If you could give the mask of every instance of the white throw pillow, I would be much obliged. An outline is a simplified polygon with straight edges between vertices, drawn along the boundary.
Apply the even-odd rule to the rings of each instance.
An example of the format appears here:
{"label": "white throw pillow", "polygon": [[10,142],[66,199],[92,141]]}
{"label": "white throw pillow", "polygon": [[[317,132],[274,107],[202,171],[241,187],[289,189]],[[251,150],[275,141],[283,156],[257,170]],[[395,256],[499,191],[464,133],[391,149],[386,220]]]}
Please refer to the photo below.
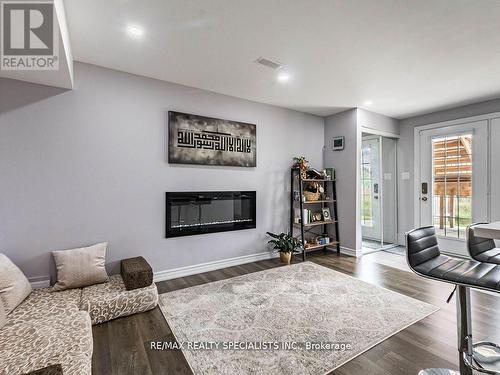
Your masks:
{"label": "white throw pillow", "polygon": [[31,285],[26,277],[20,269],[4,254],[0,254],[0,298],[3,304],[5,315],[7,315],[23,301],[32,291]]}
{"label": "white throw pillow", "polygon": [[3,304],[2,300],[0,298],[0,330],[6,323],[6,313]]}
{"label": "white throw pillow", "polygon": [[55,262],[57,270],[57,282],[54,286],[54,290],[56,291],[74,288],[79,288],[109,281],[105,266],[105,255],[107,247],[107,242],[103,242],[92,246],[68,250],[56,251],[52,252]]}

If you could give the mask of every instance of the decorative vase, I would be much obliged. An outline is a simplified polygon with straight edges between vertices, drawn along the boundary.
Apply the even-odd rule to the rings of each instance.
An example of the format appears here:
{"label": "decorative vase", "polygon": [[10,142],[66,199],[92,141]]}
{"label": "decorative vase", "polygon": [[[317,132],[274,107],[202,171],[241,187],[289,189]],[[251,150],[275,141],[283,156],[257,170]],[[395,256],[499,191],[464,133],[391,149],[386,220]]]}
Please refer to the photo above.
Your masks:
{"label": "decorative vase", "polygon": [[304,160],[300,165],[299,167],[300,169],[301,178],[303,179],[307,179],[307,172],[309,168],[308,162]]}
{"label": "decorative vase", "polygon": [[285,264],[290,265],[292,254],[291,252],[286,252],[288,253],[282,252],[280,252],[280,259],[282,263],[287,263]]}

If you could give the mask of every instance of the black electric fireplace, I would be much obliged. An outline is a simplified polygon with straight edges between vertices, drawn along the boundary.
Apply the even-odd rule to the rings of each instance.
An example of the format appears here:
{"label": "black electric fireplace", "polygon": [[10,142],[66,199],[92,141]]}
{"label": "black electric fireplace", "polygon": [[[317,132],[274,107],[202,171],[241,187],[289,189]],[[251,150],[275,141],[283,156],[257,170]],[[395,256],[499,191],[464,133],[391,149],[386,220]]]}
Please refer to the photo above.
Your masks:
{"label": "black electric fireplace", "polygon": [[166,192],[166,238],[200,234],[256,228],[256,191],[221,191],[213,192]]}

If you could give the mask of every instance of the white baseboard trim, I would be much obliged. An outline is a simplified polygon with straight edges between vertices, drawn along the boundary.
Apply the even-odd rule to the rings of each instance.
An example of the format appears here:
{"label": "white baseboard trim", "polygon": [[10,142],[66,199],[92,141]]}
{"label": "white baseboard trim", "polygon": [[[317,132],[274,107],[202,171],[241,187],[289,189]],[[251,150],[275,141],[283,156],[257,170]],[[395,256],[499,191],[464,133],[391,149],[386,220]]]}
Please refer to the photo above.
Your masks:
{"label": "white baseboard trim", "polygon": [[233,266],[263,260],[275,258],[279,256],[279,253],[266,252],[261,253],[246,255],[238,257],[215,261],[188,266],[161,271],[154,272],[154,282],[156,282],[173,279],[186,276],[202,273]]}
{"label": "white baseboard trim", "polygon": [[361,250],[357,250],[341,246],[340,247],[340,252],[345,255],[356,257],[360,257],[362,254]]}

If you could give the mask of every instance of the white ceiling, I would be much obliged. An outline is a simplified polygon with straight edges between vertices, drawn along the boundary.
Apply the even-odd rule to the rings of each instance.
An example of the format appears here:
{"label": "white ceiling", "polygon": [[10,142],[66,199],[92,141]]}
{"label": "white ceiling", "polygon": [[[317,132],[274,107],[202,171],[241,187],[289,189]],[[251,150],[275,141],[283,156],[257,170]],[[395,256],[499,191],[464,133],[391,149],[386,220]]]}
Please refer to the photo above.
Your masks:
{"label": "white ceiling", "polygon": [[[248,99],[321,115],[328,115],[352,107],[363,107],[366,100],[374,101],[367,109],[393,117],[400,118],[500,96],[500,0],[188,0],[64,0],[73,51],[75,60]],[[253,63],[261,56],[282,62],[292,79],[286,84],[278,83],[275,78],[278,72]],[[142,38],[132,39],[125,31],[128,23],[144,27],[145,33]]]}

